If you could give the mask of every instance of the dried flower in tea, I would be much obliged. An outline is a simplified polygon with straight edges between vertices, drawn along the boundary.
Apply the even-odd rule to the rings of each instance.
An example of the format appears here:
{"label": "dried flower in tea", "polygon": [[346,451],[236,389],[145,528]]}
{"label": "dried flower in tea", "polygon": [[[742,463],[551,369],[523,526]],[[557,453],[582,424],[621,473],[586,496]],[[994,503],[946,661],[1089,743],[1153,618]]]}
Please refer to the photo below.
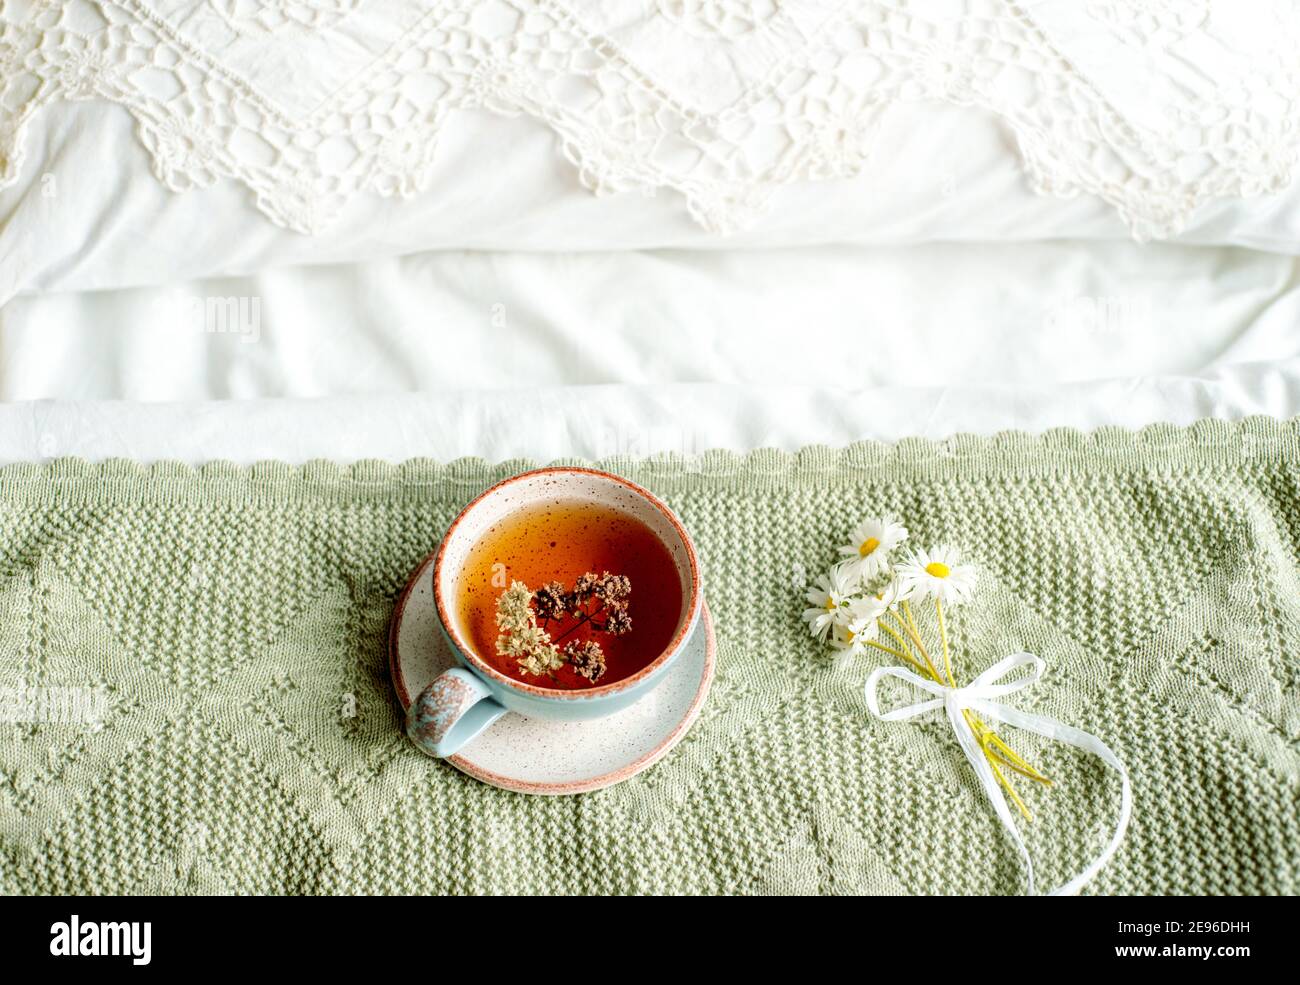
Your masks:
{"label": "dried flower in tea", "polygon": [[564,656],[576,672],[588,680],[594,683],[604,674],[606,667],[604,653],[599,643],[593,640],[581,641],[574,640],[566,645],[563,652]]}
{"label": "dried flower in tea", "polygon": [[621,636],[631,631],[632,627],[632,618],[625,605],[608,612],[604,626],[604,631],[616,636]]}
{"label": "dried flower in tea", "polygon": [[567,608],[574,610],[581,609],[592,596],[599,578],[593,572],[585,572],[575,581],[574,588],[567,598]]}
{"label": "dried flower in tea", "polygon": [[496,620],[501,633],[497,640],[497,653],[515,658],[521,668],[529,673],[541,676],[563,666],[564,660],[548,633],[537,624],[536,615],[531,604],[534,595],[523,582],[514,581],[498,600]]}
{"label": "dried flower in tea", "polygon": [[533,601],[537,616],[543,620],[559,620],[565,616],[568,605],[568,596],[562,583],[557,581],[553,581],[544,585],[535,593]]}
{"label": "dried flower in tea", "polygon": [[627,599],[631,591],[630,580],[624,576],[612,574],[606,571],[595,581],[591,592],[599,602],[608,607],[620,605]]}
{"label": "dried flower in tea", "polygon": [[[553,580],[534,592],[521,582],[515,580],[498,600],[496,619],[500,632],[496,646],[498,655],[513,657],[522,671],[538,676],[551,675],[566,663],[582,678],[594,684],[606,671],[605,653],[599,643],[591,639],[570,641],[560,650],[558,643],[585,625],[592,632],[604,632],[614,636],[624,636],[632,630],[632,619],[629,611],[630,579],[607,571],[599,575],[589,571],[578,577],[571,591],[566,591],[562,583]],[[549,623],[562,621],[572,614],[575,621],[554,640],[551,635]]]}

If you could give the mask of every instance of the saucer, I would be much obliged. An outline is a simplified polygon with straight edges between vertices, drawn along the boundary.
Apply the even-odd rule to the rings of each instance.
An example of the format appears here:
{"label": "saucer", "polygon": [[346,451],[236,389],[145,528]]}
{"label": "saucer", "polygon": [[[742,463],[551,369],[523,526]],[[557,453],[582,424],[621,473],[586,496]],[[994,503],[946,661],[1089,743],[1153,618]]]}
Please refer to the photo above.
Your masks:
{"label": "saucer", "polygon": [[[557,722],[527,718],[510,711],[446,761],[463,772],[490,785],[517,792],[544,795],[565,795],[597,790],[629,778],[653,765],[683,737],[697,718],[714,676],[715,634],[706,602],[694,631],[662,682],[632,706],[602,718],[577,722]],[[397,603],[389,633],[389,659],[392,682],[402,709],[443,671],[457,665],[438,623],[432,580],[434,555],[430,555],[420,566]]]}

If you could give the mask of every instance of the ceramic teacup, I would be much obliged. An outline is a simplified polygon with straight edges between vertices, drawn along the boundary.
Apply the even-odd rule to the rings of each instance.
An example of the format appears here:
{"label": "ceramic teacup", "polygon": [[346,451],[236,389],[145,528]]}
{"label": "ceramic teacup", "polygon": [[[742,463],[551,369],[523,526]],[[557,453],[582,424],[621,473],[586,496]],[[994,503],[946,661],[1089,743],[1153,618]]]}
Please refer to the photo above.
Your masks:
{"label": "ceramic teacup", "polygon": [[[452,523],[443,538],[434,562],[433,586],[439,623],[459,666],[445,671],[412,702],[407,712],[407,733],[420,749],[434,756],[450,756],[510,710],[529,718],[569,721],[597,718],[622,710],[642,698],[662,681],[694,631],[702,608],[702,587],[696,551],[683,525],[668,507],[650,492],[621,477],[591,469],[557,467],[525,472],[497,484],[469,504]],[[459,580],[472,547],[495,524],[517,511],[552,501],[585,502],[622,511],[646,525],[670,552],[680,583],[682,603],[679,619],[666,649],[638,672],[609,684],[573,691],[529,684],[504,675],[475,654],[455,605]]]}

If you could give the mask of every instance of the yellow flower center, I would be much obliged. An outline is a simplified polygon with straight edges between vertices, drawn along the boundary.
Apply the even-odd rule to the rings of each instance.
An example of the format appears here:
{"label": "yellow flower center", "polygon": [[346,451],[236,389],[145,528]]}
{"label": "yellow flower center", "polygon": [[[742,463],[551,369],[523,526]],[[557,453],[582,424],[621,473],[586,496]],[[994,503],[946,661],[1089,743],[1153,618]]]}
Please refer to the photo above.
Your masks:
{"label": "yellow flower center", "polygon": [[828,597],[825,606],[826,611],[834,611],[838,607],[836,601],[833,597]]}
{"label": "yellow flower center", "polygon": [[860,545],[859,552],[861,557],[866,557],[872,554],[880,545],[880,541],[874,537],[869,537]]}
{"label": "yellow flower center", "polygon": [[942,562],[934,561],[926,566],[925,571],[932,576],[938,578],[947,578],[950,573],[950,568]]}

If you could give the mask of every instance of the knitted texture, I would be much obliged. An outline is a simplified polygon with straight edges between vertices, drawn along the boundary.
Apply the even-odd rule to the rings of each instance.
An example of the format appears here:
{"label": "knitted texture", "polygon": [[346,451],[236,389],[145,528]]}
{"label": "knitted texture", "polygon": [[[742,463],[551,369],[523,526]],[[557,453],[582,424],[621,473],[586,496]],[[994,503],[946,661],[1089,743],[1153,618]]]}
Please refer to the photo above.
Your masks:
{"label": "knitted texture", "polygon": [[[1004,893],[1024,890],[1019,861],[942,718],[887,724],[867,714],[861,689],[875,657],[835,665],[801,623],[802,590],[862,514],[891,511],[907,522],[916,543],[954,542],[982,566],[978,599],[951,617],[956,672],[963,681],[1019,648],[1044,657],[1048,676],[1012,703],[1096,733],[1129,765],[1136,798],[1126,842],[1089,893],[1296,893],[1300,879],[1300,423],[1256,419],[1191,426],[922,441],[601,463],[663,494],[697,539],[719,638],[718,677],[697,725],[661,763],[617,787],[576,797],[540,798],[494,790],[418,753],[403,737],[386,670],[386,629],[397,593],[461,506],[480,490],[528,463],[432,462],[233,466],[61,461],[0,469],[0,687],[101,686],[108,700],[101,727],[47,723],[0,724],[0,888],[19,893],[617,893]],[[1053,789],[1021,784],[1036,820],[1022,826],[1043,886],[1058,885],[1100,850],[1116,819],[1116,775],[1077,750],[1007,728],[1011,744],[1058,781]]]}

